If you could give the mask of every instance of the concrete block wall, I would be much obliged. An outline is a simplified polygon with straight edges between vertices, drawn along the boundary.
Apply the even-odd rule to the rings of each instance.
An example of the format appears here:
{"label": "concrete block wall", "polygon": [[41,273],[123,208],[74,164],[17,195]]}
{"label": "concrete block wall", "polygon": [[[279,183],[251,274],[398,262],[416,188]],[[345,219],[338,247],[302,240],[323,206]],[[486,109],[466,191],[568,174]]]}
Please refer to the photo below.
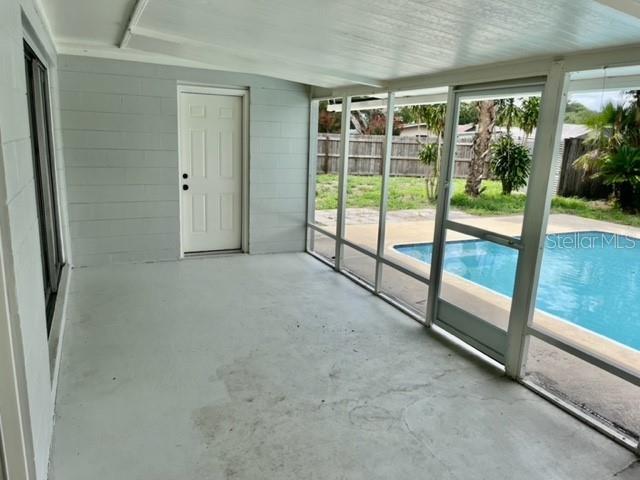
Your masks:
{"label": "concrete block wall", "polygon": [[[19,390],[24,415],[29,467],[38,479],[46,479],[49,449],[53,423],[54,390],[52,386],[43,289],[43,277],[36,205],[34,174],[26,92],[23,40],[25,34],[32,35],[43,61],[48,64],[55,131],[57,114],[56,95],[56,54],[50,37],[32,0],[0,0],[0,139],[2,152],[0,170],[0,228],[9,318],[15,336],[13,343],[18,378],[26,382],[24,391]],[[63,182],[59,187],[62,230],[66,236],[66,200],[64,196],[64,167],[59,131],[54,136],[58,178]]]}
{"label": "concrete block wall", "polygon": [[250,89],[249,249],[251,253],[304,251],[309,106],[307,86],[260,76],[75,56],[59,56],[59,80],[70,227],[74,265],[81,266],[123,262],[174,259],[179,258],[179,190],[177,108],[177,86],[179,82]]}

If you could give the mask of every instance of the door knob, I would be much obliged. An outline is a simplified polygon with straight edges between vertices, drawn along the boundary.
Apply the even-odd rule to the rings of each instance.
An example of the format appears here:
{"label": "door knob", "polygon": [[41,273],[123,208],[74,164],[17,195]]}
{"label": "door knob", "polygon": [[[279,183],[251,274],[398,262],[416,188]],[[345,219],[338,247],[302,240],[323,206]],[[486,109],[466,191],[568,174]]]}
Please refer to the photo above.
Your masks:
{"label": "door knob", "polygon": [[183,190],[188,190],[189,188],[189,186],[185,184],[182,186]]}

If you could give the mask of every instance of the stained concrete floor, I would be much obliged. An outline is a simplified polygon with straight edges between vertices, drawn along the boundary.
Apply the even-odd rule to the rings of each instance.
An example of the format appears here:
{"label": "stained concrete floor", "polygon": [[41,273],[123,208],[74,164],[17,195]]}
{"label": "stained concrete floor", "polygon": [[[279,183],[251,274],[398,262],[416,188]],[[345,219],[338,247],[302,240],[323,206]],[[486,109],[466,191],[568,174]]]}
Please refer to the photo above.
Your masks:
{"label": "stained concrete floor", "polygon": [[245,256],[86,268],[73,272],[59,385],[50,478],[57,480],[119,479],[368,479],[426,478],[439,479],[637,479],[638,465],[632,454],[457,347],[418,325],[400,312],[306,254],[283,255]]}

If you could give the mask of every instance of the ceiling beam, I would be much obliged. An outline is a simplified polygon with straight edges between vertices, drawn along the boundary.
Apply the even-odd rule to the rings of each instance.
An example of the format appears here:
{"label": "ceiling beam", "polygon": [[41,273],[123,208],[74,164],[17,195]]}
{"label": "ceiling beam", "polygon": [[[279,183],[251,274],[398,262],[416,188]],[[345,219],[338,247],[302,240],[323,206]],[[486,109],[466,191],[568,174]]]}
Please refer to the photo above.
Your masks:
{"label": "ceiling beam", "polygon": [[635,74],[635,75],[618,76],[582,79],[571,80],[569,89],[570,93],[585,92],[611,91],[635,89],[640,89],[640,75]]}
{"label": "ceiling beam", "polygon": [[149,0],[137,0],[131,13],[128,20],[127,25],[122,35],[121,40],[118,47],[122,49],[127,47],[131,39],[132,33],[132,29],[136,27],[144,11],[148,4]]}
{"label": "ceiling beam", "polygon": [[[226,54],[231,62],[240,57],[257,64],[262,64],[266,69],[263,75],[271,75],[267,72],[271,69],[278,69],[279,71],[300,72],[306,75],[317,75],[334,79],[338,82],[377,88],[383,88],[385,83],[378,79],[325,67],[303,63],[274,55],[265,54],[258,51],[233,47],[225,47],[186,37],[141,27],[136,24],[129,28],[131,35],[139,36],[179,45],[186,50],[190,48],[212,52],[211,61],[220,64],[220,54]],[[311,80],[310,85],[319,85]],[[289,72],[289,76],[296,75]]]}
{"label": "ceiling beam", "polygon": [[[569,93],[609,91],[615,91],[636,89],[640,89],[640,75],[636,74],[632,75],[622,75],[607,77],[570,80]],[[447,93],[439,94],[421,95],[402,97],[396,97],[395,106],[423,105],[445,103],[447,99]],[[381,98],[359,102],[352,102],[351,107],[352,110],[366,110],[379,109],[384,107],[387,99]],[[342,104],[331,104],[327,106],[327,111],[338,112],[342,111]]]}
{"label": "ceiling beam", "polygon": [[543,75],[547,75],[552,64],[558,61],[564,61],[565,72],[572,72],[596,69],[606,67],[619,67],[640,65],[640,44],[631,44],[623,46],[582,51],[555,57],[548,56],[536,57],[531,58],[444,71],[437,73],[390,80],[386,81],[386,88],[373,88],[362,86],[349,85],[333,88],[313,88],[311,94],[312,98],[319,99],[334,98],[346,96],[369,96],[391,91],[414,90],[426,88],[475,84],[516,79]]}
{"label": "ceiling beam", "polygon": [[211,65],[201,62],[183,59],[176,57],[138,50],[134,50],[129,48],[121,49],[115,45],[110,46],[99,44],[91,45],[84,43],[79,43],[66,39],[58,39],[58,53],[62,55],[85,56],[108,59],[141,62],[162,65],[174,66],[192,68],[211,69]]}
{"label": "ceiling beam", "polygon": [[[446,103],[448,95],[446,92],[440,94],[420,95],[401,97],[395,97],[395,106],[424,105]],[[354,111],[380,109],[385,107],[387,103],[387,98],[379,98],[381,99],[370,100],[351,103],[351,110]],[[331,104],[327,106],[327,110],[333,112],[342,112],[342,104]]]}
{"label": "ceiling beam", "polygon": [[327,75],[322,75],[284,67],[264,59],[248,58],[229,50],[220,48],[213,48],[206,46],[196,48],[192,46],[149,37],[133,32],[129,48],[123,51],[131,51],[135,50],[155,55],[163,55],[207,65],[207,69],[267,76],[309,85],[330,85],[336,83],[337,79]]}

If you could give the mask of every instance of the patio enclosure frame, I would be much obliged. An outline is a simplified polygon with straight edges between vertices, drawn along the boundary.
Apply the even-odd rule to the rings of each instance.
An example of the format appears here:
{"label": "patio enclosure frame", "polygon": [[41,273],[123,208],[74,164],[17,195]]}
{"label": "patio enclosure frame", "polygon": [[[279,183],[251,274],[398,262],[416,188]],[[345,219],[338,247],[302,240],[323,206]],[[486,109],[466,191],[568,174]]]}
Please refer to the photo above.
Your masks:
{"label": "patio enclosure frame", "polygon": [[[635,385],[640,387],[640,375],[609,359],[585,350],[568,340],[533,324],[537,288],[551,203],[553,175],[570,81],[569,73],[576,70],[602,67],[605,61],[601,55],[591,54],[568,59],[540,63],[532,62],[519,68],[500,68],[462,72],[458,76],[442,75],[392,82],[386,90],[357,89],[353,87],[329,91],[321,89],[312,91],[310,115],[308,200],[307,217],[307,252],[314,256],[386,301],[394,305],[425,326],[448,332],[503,366],[505,373],[633,451],[640,453],[640,443],[603,423],[524,378],[529,340],[532,336]],[[497,90],[512,91],[523,86],[534,86],[541,92],[541,104],[520,240],[451,221],[446,218],[451,187],[451,166],[454,152],[458,111],[458,95],[467,91]],[[384,255],[393,119],[395,92],[403,88],[433,87],[443,80],[448,82],[447,108],[432,254],[429,276],[400,265]],[[445,231],[449,228],[513,248],[519,251],[508,329],[499,333],[505,337],[495,341],[504,342],[503,356],[492,354],[492,346],[478,340],[477,333],[460,331],[456,326],[466,324],[473,315],[439,298],[444,256]],[[387,122],[382,162],[381,196],[376,250],[372,251],[345,238],[345,225],[351,96],[386,93]],[[335,234],[314,222],[315,215],[318,107],[320,101],[337,97],[342,99],[341,145],[339,162],[337,224]],[[426,315],[422,315],[381,290],[383,266],[389,266],[422,283],[428,290]],[[375,278],[372,283],[361,278],[344,267],[343,260],[345,246],[375,261]],[[334,263],[314,251],[315,231],[335,241]],[[617,65],[640,63],[639,53],[620,49]]]}

